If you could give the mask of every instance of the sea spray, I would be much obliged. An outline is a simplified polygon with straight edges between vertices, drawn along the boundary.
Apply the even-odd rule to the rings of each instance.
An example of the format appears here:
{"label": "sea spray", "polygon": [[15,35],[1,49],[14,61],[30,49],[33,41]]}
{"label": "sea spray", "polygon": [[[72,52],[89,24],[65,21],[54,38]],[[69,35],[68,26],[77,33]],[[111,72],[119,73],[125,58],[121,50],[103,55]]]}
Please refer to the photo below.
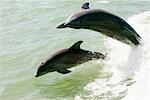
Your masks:
{"label": "sea spray", "polygon": [[[146,100],[147,97],[150,89],[148,84],[149,82],[149,77],[148,72],[150,68],[148,68],[150,65],[149,61],[150,59],[150,47],[150,43],[148,42],[150,38],[149,31],[150,26],[150,22],[148,22],[148,19],[150,19],[150,12],[146,12],[141,14],[132,16],[128,18],[128,23],[141,35],[142,39],[141,44],[137,47],[131,47],[127,45],[112,39],[108,38],[107,37],[106,44],[107,46],[110,51],[108,55],[109,59],[105,63],[105,64],[104,68],[102,72],[100,72],[100,77],[94,81],[90,83],[85,86],[84,90],[89,92],[90,93],[83,95],[74,97],[76,98],[74,99],[82,99],[80,98],[86,99],[90,99],[94,100],[95,99],[110,100],[114,100],[118,99],[127,98],[126,100],[140,100],[137,98],[146,98],[143,100]],[[139,93],[140,90],[143,90],[140,92],[140,96]]]}
{"label": "sea spray", "polygon": [[[142,53],[137,55],[142,55],[140,65],[141,67],[135,72],[135,76],[134,77],[135,81],[136,81],[134,85],[133,85],[129,88],[128,95],[123,99],[126,100],[148,100],[150,97],[149,92],[150,94],[150,81],[149,83],[150,79],[150,73],[149,75],[150,69],[150,11],[146,11],[148,12],[145,12],[141,14],[133,16],[128,19],[129,23],[131,23],[137,30],[137,31],[141,33],[140,35],[142,36],[143,40],[143,44],[140,48],[140,51],[141,49]],[[134,63],[138,63],[140,62],[136,62]]]}

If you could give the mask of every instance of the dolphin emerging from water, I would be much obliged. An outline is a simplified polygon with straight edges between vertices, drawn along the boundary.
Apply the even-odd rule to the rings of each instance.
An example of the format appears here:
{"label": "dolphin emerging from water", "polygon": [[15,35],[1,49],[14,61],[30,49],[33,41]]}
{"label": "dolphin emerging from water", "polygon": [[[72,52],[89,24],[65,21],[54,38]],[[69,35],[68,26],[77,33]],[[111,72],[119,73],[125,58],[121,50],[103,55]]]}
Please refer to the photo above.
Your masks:
{"label": "dolphin emerging from water", "polygon": [[70,48],[61,50],[52,55],[47,59],[43,62],[41,63],[38,69],[37,73],[35,77],[38,77],[42,75],[47,74],[47,73],[56,71],[60,73],[65,74],[72,72],[66,68],[70,68],[86,62],[92,60],[93,58],[98,59],[105,59],[106,55],[104,55],[101,53],[97,52],[93,52],[81,49],[80,46],[83,41],[79,41],[77,42],[73,45]]}
{"label": "dolphin emerging from water", "polygon": [[113,14],[103,10],[99,9],[89,9],[89,3],[84,3],[82,7],[83,10],[80,11],[71,15],[72,16],[68,17],[66,21],[56,27],[59,28],[68,28],[66,27],[77,29],[88,29],[92,30],[97,31],[109,37],[111,37],[124,43],[132,45],[136,45],[140,44],[140,40],[141,38],[135,30],[125,21],[121,18],[116,15]]}

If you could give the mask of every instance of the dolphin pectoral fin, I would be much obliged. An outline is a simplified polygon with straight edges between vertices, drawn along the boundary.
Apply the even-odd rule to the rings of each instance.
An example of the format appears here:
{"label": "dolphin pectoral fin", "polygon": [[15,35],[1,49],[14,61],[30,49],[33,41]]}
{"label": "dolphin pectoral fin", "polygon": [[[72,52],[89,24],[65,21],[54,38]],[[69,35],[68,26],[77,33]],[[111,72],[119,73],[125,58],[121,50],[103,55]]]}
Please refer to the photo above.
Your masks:
{"label": "dolphin pectoral fin", "polygon": [[64,68],[61,68],[56,71],[63,74],[65,74],[72,72],[71,71]]}

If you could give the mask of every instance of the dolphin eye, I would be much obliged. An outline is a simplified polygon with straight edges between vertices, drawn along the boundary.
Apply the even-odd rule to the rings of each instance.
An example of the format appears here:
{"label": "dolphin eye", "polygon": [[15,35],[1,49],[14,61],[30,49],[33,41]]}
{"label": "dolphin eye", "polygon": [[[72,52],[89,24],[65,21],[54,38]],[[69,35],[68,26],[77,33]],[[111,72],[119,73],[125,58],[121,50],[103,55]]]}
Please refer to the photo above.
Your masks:
{"label": "dolphin eye", "polygon": [[44,65],[44,63],[43,61],[41,65]]}

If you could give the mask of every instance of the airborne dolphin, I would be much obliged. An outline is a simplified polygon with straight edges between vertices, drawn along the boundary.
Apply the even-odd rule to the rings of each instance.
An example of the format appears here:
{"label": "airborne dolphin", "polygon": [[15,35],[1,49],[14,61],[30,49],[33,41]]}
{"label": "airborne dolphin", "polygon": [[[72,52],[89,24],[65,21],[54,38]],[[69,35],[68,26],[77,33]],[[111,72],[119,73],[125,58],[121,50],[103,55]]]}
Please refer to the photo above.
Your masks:
{"label": "airborne dolphin", "polygon": [[70,68],[86,62],[92,60],[93,58],[98,59],[105,59],[106,56],[101,53],[97,52],[93,52],[81,49],[80,46],[83,41],[79,41],[77,42],[68,49],[64,49],[57,52],[52,55],[47,59],[43,62],[41,63],[37,71],[37,73],[35,77],[36,77],[46,74],[50,72],[52,72],[56,71],[63,74],[68,74],[66,73],[72,72],[66,68]]}
{"label": "airborne dolphin", "polygon": [[96,31],[101,33],[109,37],[111,37],[124,43],[132,45],[136,45],[140,44],[140,40],[141,38],[135,30],[125,21],[121,18],[116,15],[113,14],[103,10],[99,9],[88,9],[89,7],[88,3],[86,4],[85,2],[82,7],[83,10],[80,11],[71,15],[72,16],[68,17],[66,21],[56,27],[59,28],[68,28],[66,27],[77,29],[88,29]]}

